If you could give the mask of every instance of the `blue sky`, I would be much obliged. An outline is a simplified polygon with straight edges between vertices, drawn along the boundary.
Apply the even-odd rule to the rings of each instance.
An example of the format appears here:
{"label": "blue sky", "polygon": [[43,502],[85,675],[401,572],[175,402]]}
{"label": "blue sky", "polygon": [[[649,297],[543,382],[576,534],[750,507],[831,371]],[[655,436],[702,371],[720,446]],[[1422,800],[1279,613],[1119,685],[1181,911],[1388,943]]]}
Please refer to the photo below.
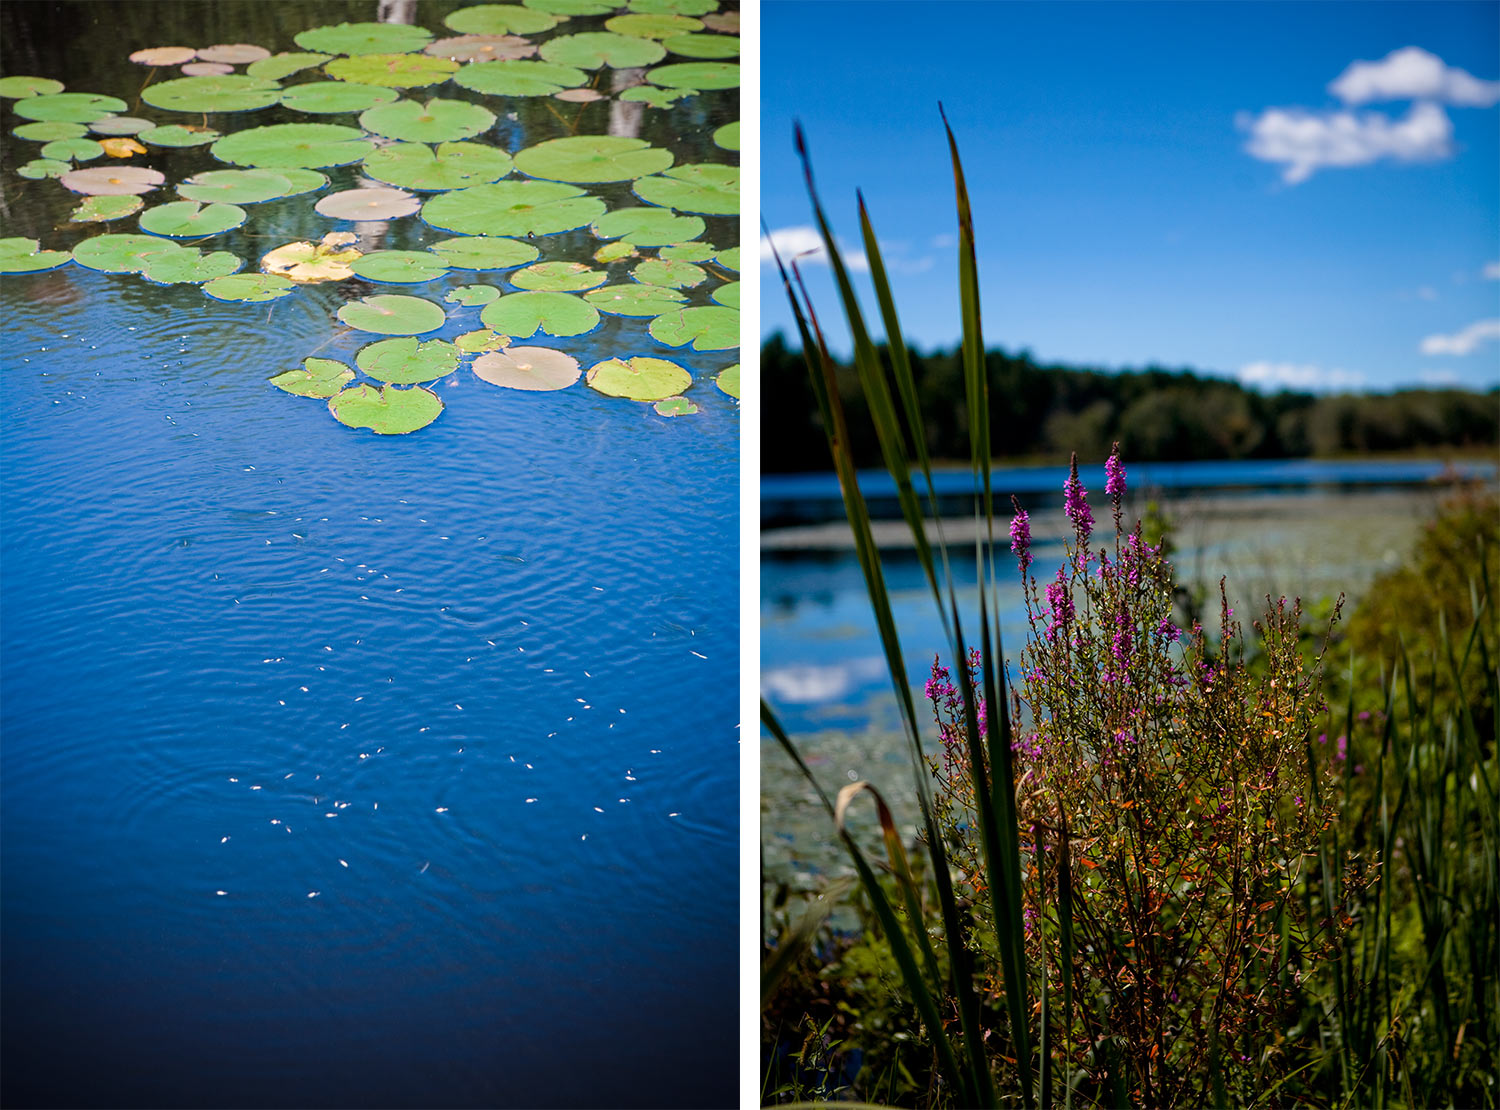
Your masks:
{"label": "blue sky", "polygon": [[[857,250],[856,188],[863,188],[892,278],[908,341],[929,349],[958,339],[952,179],[937,103],[942,100],[958,137],[974,205],[987,346],[1031,350],[1038,359],[1099,366],[1185,365],[1266,387],[1383,389],[1416,384],[1500,385],[1500,5],[1493,3],[1070,3],[765,0],[762,5],[762,212],[778,240],[796,248],[812,222],[791,140],[793,119],[803,122],[825,207],[842,241]],[[763,260],[762,333],[794,329],[773,268]],[[804,267],[825,320],[836,314],[826,266],[809,257]]]}

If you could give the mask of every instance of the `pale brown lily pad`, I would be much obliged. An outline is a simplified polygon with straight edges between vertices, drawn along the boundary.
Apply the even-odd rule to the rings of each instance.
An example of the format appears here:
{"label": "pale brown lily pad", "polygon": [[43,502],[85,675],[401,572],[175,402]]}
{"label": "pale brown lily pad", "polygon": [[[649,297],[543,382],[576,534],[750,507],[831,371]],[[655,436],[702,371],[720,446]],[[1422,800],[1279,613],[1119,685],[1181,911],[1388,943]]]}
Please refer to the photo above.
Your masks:
{"label": "pale brown lily pad", "polygon": [[268,49],[252,44],[221,44],[198,50],[196,55],[205,62],[235,65],[247,64],[270,57],[271,53]]}
{"label": "pale brown lily pad", "polygon": [[531,57],[537,53],[538,47],[523,37],[508,34],[480,35],[476,34],[457,36],[436,40],[424,48],[423,52],[429,55],[461,62],[497,60],[512,60]]}
{"label": "pale brown lily pad", "polygon": [[474,360],[473,367],[476,376],[493,385],[530,391],[552,391],[565,388],[577,381],[581,373],[579,364],[576,359],[562,351],[540,346],[512,346],[500,351],[484,354]]}
{"label": "pale brown lily pad", "polygon": [[327,217],[355,221],[377,221],[397,218],[413,214],[422,206],[419,198],[401,189],[384,187],[380,188],[355,188],[331,194],[318,202],[314,208],[318,213]]}
{"label": "pale brown lily pad", "polygon": [[185,76],[220,76],[234,73],[234,66],[225,63],[200,61],[183,65],[180,70]]}
{"label": "pale brown lily pad", "polygon": [[143,167],[117,166],[103,166],[76,170],[62,175],[59,179],[64,186],[74,192],[89,195],[112,195],[143,194],[156,188],[164,182],[165,176],[159,171]]}
{"label": "pale brown lily pad", "polygon": [[593,88],[582,87],[570,89],[565,89],[553,94],[554,98],[565,102],[582,103],[588,103],[608,98]]}
{"label": "pale brown lily pad", "polygon": [[180,65],[192,61],[198,54],[193,48],[174,46],[141,49],[129,55],[130,62],[153,67],[160,67]]}
{"label": "pale brown lily pad", "polygon": [[309,284],[344,280],[354,276],[350,264],[362,256],[362,252],[349,246],[356,238],[346,231],[327,234],[317,245],[306,241],[294,242],[275,249],[261,259],[261,269],[264,273],[281,275],[301,284]]}

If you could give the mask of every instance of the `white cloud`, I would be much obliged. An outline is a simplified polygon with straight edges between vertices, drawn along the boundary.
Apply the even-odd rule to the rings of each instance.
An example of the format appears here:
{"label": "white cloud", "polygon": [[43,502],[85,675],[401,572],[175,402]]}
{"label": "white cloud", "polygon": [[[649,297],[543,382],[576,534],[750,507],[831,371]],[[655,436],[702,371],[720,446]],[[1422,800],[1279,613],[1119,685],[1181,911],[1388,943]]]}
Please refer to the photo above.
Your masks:
{"label": "white cloud", "polygon": [[931,246],[936,249],[947,249],[955,247],[957,243],[957,236],[945,233],[934,236],[931,242]]}
{"label": "white cloud", "polygon": [[1245,386],[1262,389],[1287,389],[1307,391],[1326,391],[1357,388],[1364,385],[1364,374],[1336,368],[1326,370],[1316,365],[1285,362],[1273,362],[1264,360],[1246,364],[1239,369],[1237,376]]}
{"label": "white cloud", "polygon": [[1426,337],[1421,341],[1420,350],[1422,354],[1463,356],[1471,353],[1487,340],[1500,340],[1500,318],[1479,320],[1451,335],[1436,334]]}
{"label": "white cloud", "polygon": [[1432,286],[1422,286],[1417,289],[1415,294],[1418,299],[1426,301],[1434,301],[1438,299],[1438,293]]}
{"label": "white cloud", "polygon": [[1438,388],[1457,385],[1459,381],[1458,375],[1450,370],[1422,369],[1418,375],[1418,379],[1424,386]]}
{"label": "white cloud", "polygon": [[848,696],[860,684],[877,678],[886,671],[884,663],[879,657],[866,657],[843,664],[820,665],[814,664],[790,665],[762,670],[762,690],[773,700],[790,704],[815,704],[837,701]]}
{"label": "white cloud", "polygon": [[[828,265],[829,261],[820,233],[812,226],[802,225],[771,230],[769,236],[763,235],[760,242],[760,252],[763,265],[774,264],[773,244],[783,263],[789,265],[794,260],[803,265],[813,264]],[[862,250],[851,250],[841,243],[840,248],[845,265],[851,272],[868,273],[868,258]]]}
{"label": "white cloud", "polygon": [[1380,112],[1315,112],[1300,108],[1271,108],[1254,117],[1241,112],[1236,123],[1251,136],[1244,149],[1259,160],[1287,164],[1282,176],[1287,185],[1303,182],[1319,168],[1366,165],[1386,157],[1401,162],[1432,161],[1452,154],[1452,124],[1442,107],[1424,102],[1413,105],[1404,118],[1396,120]]}
{"label": "white cloud", "polygon": [[1464,70],[1448,66],[1437,56],[1416,46],[1409,46],[1393,51],[1380,61],[1355,61],[1328,86],[1330,92],[1348,104],[1361,104],[1375,101],[1398,100],[1429,100],[1460,106],[1488,107],[1500,102],[1500,81],[1487,81],[1476,78]]}
{"label": "white cloud", "polygon": [[1482,277],[1489,280],[1500,280],[1500,261],[1493,261],[1485,264],[1482,270]]}

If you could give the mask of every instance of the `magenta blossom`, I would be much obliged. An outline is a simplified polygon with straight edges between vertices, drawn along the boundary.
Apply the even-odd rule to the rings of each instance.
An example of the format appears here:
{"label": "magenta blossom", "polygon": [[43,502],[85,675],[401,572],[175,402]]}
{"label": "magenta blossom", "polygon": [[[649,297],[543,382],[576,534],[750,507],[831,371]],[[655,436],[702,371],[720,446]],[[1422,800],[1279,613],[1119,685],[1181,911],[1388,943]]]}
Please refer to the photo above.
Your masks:
{"label": "magenta blossom", "polygon": [[1074,525],[1080,545],[1087,544],[1094,522],[1087,500],[1087,493],[1078,476],[1076,452],[1071,458],[1070,473],[1064,484],[1065,502],[1065,512]]}
{"label": "magenta blossom", "polygon": [[1030,551],[1031,537],[1029,515],[1016,504],[1016,513],[1010,525],[1011,549],[1016,554],[1020,571],[1024,576],[1032,562]]}

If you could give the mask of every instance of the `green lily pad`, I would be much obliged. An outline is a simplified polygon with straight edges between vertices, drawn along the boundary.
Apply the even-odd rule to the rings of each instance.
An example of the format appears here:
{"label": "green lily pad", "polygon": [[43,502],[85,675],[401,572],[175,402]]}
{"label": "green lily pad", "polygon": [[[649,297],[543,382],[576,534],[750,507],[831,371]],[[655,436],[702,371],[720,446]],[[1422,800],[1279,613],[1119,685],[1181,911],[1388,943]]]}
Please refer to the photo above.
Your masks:
{"label": "green lily pad", "polygon": [[677,260],[647,259],[632,269],[631,275],[636,281],[647,285],[671,288],[690,288],[703,282],[709,276],[702,268],[689,262]]}
{"label": "green lily pad", "polygon": [[87,93],[58,92],[50,94],[23,96],[15,101],[13,108],[17,115],[30,120],[81,123],[85,124],[125,110],[127,106],[125,102],[114,97]]}
{"label": "green lily pad", "polygon": [[593,223],[591,230],[600,238],[620,238],[637,246],[653,246],[679,243],[696,238],[705,230],[704,221],[699,217],[677,215],[666,209],[654,207],[619,208],[601,217]]}
{"label": "green lily pad", "polygon": [[699,407],[694,401],[682,396],[674,396],[656,402],[653,407],[658,414],[667,417],[672,417],[695,414],[701,411]]}
{"label": "green lily pad", "polygon": [[716,253],[711,244],[699,242],[677,243],[662,246],[658,253],[659,258],[665,261],[705,262],[716,258]]}
{"label": "green lily pad", "polygon": [[615,10],[619,5],[612,0],[522,0],[523,5],[528,8],[564,17],[598,15],[607,14]]}
{"label": "green lily pad", "polygon": [[662,314],[648,324],[648,332],[657,340],[670,346],[682,346],[689,343],[697,351],[733,349],[739,346],[740,315],[737,310],[720,306],[702,306],[682,309]]}
{"label": "green lily pad", "polygon": [[270,378],[269,382],[281,390],[295,395],[325,399],[331,398],[341,391],[344,386],[355,378],[355,371],[339,360],[310,357],[304,360],[302,367],[285,371]]}
{"label": "green lily pad", "polygon": [[318,244],[307,241],[297,241],[275,248],[262,257],[260,267],[264,273],[280,275],[300,284],[312,284],[345,280],[354,276],[350,265],[361,256],[361,252],[351,246],[356,237],[349,232],[334,232],[324,236]]}
{"label": "green lily pad", "polygon": [[444,311],[439,305],[425,299],[400,295],[376,295],[345,304],[336,315],[345,325],[362,331],[388,335],[417,335],[436,330],[442,326],[446,318]]}
{"label": "green lily pad", "polygon": [[700,163],[675,167],[661,175],[639,179],[632,187],[637,196],[648,202],[679,211],[733,216],[739,212],[739,190],[740,170],[736,167],[707,163]]}
{"label": "green lily pad", "polygon": [[150,258],[182,252],[186,248],[155,236],[110,233],[88,239],[76,246],[73,251],[74,261],[86,268],[107,273],[121,273],[140,272]]}
{"label": "green lily pad", "polygon": [[389,220],[412,214],[418,210],[421,202],[414,195],[399,189],[383,187],[349,189],[328,195],[316,203],[315,209],[319,214],[331,218],[365,222]]}
{"label": "green lily pad", "polygon": [[353,84],[342,81],[317,81],[294,86],[286,90],[282,98],[283,106],[309,114],[334,114],[360,112],[396,101],[400,95],[393,89],[365,84]]}
{"label": "green lily pad", "polygon": [[740,399],[740,364],[736,363],[722,371],[714,380],[717,387],[726,394],[737,399]]}
{"label": "green lily pad", "polygon": [[361,349],[356,355],[356,364],[368,377],[390,384],[414,384],[436,380],[457,369],[460,357],[459,350],[453,343],[441,340],[420,341],[410,337],[399,337],[375,342]]}
{"label": "green lily pad", "polygon": [[61,93],[65,87],[63,83],[50,78],[18,75],[0,79],[0,98],[14,99]]}
{"label": "green lily pad", "polygon": [[142,209],[143,203],[139,196],[130,195],[89,196],[70,214],[70,222],[106,222],[122,218]]}
{"label": "green lily pad", "polygon": [[734,88],[740,86],[740,72],[738,64],[723,62],[674,63],[649,70],[646,75],[651,83],[662,87],[691,89],[697,91]]}
{"label": "green lily pad", "polygon": [[318,168],[347,165],[361,161],[374,149],[374,144],[363,138],[363,132],[354,128],[331,124],[308,123],[268,125],[243,131],[219,140],[212,148],[212,153],[222,161],[240,165],[275,168]]}
{"label": "green lily pad", "polygon": [[620,34],[658,40],[704,30],[704,25],[699,19],[668,13],[631,13],[612,17],[605,21],[606,30]]}
{"label": "green lily pad", "polygon": [[740,247],[733,247],[720,252],[716,256],[716,262],[725,268],[736,272],[740,272]]}
{"label": "green lily pad", "polygon": [[177,187],[178,194],[189,201],[230,205],[239,205],[260,203],[288,195],[291,191],[291,184],[286,177],[271,170],[252,169],[248,170],[214,170],[194,175]]}
{"label": "green lily pad", "polygon": [[177,251],[147,257],[141,269],[142,276],[157,284],[180,284],[203,283],[235,273],[243,266],[242,260],[231,252],[222,251],[207,253],[180,247]]}
{"label": "green lily pad", "polygon": [[711,299],[720,305],[737,310],[740,308],[740,283],[736,281],[725,284],[714,289],[711,293]]}
{"label": "green lily pad", "polygon": [[170,238],[199,238],[215,235],[241,226],[246,220],[246,211],[237,205],[224,203],[204,204],[190,200],[161,204],[145,212],[139,222],[143,231]]}
{"label": "green lily pad", "polygon": [[537,263],[511,275],[511,282],[519,289],[531,291],[574,292],[591,289],[601,285],[608,279],[606,273],[592,269],[584,263],[561,261]]}
{"label": "green lily pad", "polygon": [[140,96],[145,103],[164,110],[199,113],[236,112],[259,110],[278,103],[283,91],[276,82],[241,74],[187,77],[147,86]]}
{"label": "green lily pad", "polygon": [[248,76],[273,81],[279,81],[291,75],[319,65],[331,59],[332,55],[324,53],[308,52],[283,52],[252,62],[245,71]]}
{"label": "green lily pad", "polygon": [[534,245],[514,239],[486,236],[468,236],[439,241],[429,245],[428,249],[444,258],[452,268],[467,270],[489,270],[506,269],[527,264],[538,257],[539,253]]}
{"label": "green lily pad", "polygon": [[285,195],[294,196],[318,191],[329,185],[329,178],[321,172],[312,169],[291,167],[279,167],[274,171],[289,182],[289,192]]}
{"label": "green lily pad", "polygon": [[701,16],[715,11],[718,5],[718,0],[629,0],[626,6],[632,12],[663,14],[674,14],[684,16]]}
{"label": "green lily pad", "polygon": [[40,250],[39,241],[22,237],[0,238],[0,273],[9,274],[39,272],[54,269],[67,263],[74,256],[66,251]]}
{"label": "green lily pad", "polygon": [[90,131],[96,134],[107,136],[133,136],[154,126],[151,121],[139,117],[119,116],[110,116],[95,121],[88,125]]}
{"label": "green lily pad", "polygon": [[435,279],[446,274],[448,270],[443,258],[426,251],[381,250],[368,253],[351,263],[351,269],[360,276],[375,282],[397,284],[415,284]]}
{"label": "green lily pad", "polygon": [[488,327],[458,335],[454,341],[456,346],[463,352],[472,354],[500,350],[509,344],[511,338]]}
{"label": "green lily pad", "polygon": [[518,59],[531,57],[537,53],[537,46],[522,37],[504,34],[492,35],[476,35],[450,37],[434,41],[424,48],[424,53],[461,62]]}
{"label": "green lily pad", "polygon": [[446,82],[459,68],[459,62],[422,54],[363,54],[337,59],[326,64],[323,69],[329,76],[343,81],[394,88],[415,88]]}
{"label": "green lily pad", "polygon": [[378,388],[362,382],[337,394],[329,400],[330,411],[337,420],[352,428],[367,428],[379,434],[408,434],[432,423],[442,412],[443,404],[436,394],[420,386],[403,389],[392,386]]}
{"label": "green lily pad", "polygon": [[670,151],[654,147],[642,139],[608,135],[579,135],[548,140],[515,154],[515,168],[532,177],[572,183],[598,183],[629,180],[660,172],[671,166],[674,159]]}
{"label": "green lily pad", "polygon": [[491,285],[471,284],[454,288],[444,297],[444,301],[466,307],[482,306],[494,302],[501,295],[499,289]]}
{"label": "green lily pad", "polygon": [[473,91],[495,96],[549,96],[563,89],[582,86],[588,79],[584,71],[575,67],[534,60],[505,60],[488,62],[473,62],[463,65],[453,77],[454,83]]}
{"label": "green lily pad", "polygon": [[360,124],[366,131],[397,140],[422,143],[451,142],[473,137],[489,129],[495,122],[495,114],[478,105],[459,100],[432,98],[425,105],[408,100],[370,109],[360,116]]}
{"label": "green lily pad", "polygon": [[497,236],[548,235],[587,225],[605,212],[604,202],[571,185],[537,181],[502,181],[448,192],[432,198],[422,206],[422,219],[434,228],[464,234]]}
{"label": "green lily pad", "polygon": [[472,366],[475,374],[483,381],[498,386],[529,391],[553,391],[566,388],[578,380],[581,368],[576,359],[562,351],[547,347],[522,345],[509,347],[502,351],[484,354],[475,360]]}
{"label": "green lily pad", "polygon": [[615,241],[606,243],[596,250],[593,257],[596,262],[606,264],[637,256],[638,252],[633,245],[625,241]]}
{"label": "green lily pad", "polygon": [[482,4],[462,8],[448,16],[444,21],[446,26],[459,33],[492,35],[497,34],[531,35],[549,30],[562,20],[547,12],[511,4]]}
{"label": "green lily pad", "polygon": [[442,191],[495,182],[509,174],[513,164],[510,156],[497,148],[477,142],[447,142],[439,144],[435,151],[422,143],[397,143],[376,150],[366,158],[362,168],[368,176],[388,184],[418,191]]}
{"label": "green lily pad", "polygon": [[40,153],[43,158],[57,160],[90,161],[96,159],[104,154],[104,149],[97,141],[87,138],[57,139],[42,146]]}
{"label": "green lily pad", "polygon": [[666,55],[666,49],[656,42],[638,37],[602,32],[585,32],[555,37],[541,46],[540,55],[546,61],[588,70],[598,69],[606,65],[616,69],[649,66],[661,60]]}
{"label": "green lily pad", "polygon": [[17,173],[24,178],[35,179],[55,178],[60,177],[72,170],[71,163],[50,159],[35,159],[24,164],[17,169]]}
{"label": "green lily pad", "polygon": [[654,108],[661,109],[668,109],[677,102],[694,94],[692,90],[664,89],[649,85],[639,85],[626,90],[620,94],[619,99],[628,102],[643,102]]}
{"label": "green lily pad", "polygon": [[153,126],[138,133],[136,137],[141,141],[150,145],[171,148],[185,148],[209,144],[222,138],[222,133],[215,129],[188,125],[168,125],[166,126]]}
{"label": "green lily pad", "polygon": [[86,124],[62,121],[39,121],[18,126],[12,133],[17,137],[28,141],[47,142],[84,137],[88,131]]}
{"label": "green lily pad", "polygon": [[679,394],[693,382],[690,373],[679,365],[668,360],[646,357],[633,357],[628,359],[613,358],[598,363],[588,370],[586,381],[590,387],[607,395],[641,401],[659,401]]}
{"label": "green lily pad", "polygon": [[591,305],[608,314],[636,317],[655,317],[679,308],[686,296],[674,289],[642,284],[609,285],[584,295]]}
{"label": "green lily pad", "polygon": [[740,54],[740,43],[736,36],[716,34],[690,33],[681,35],[675,35],[662,40],[662,45],[670,52],[682,56],[701,59],[722,59],[736,57]]}
{"label": "green lily pad", "polygon": [[481,320],[486,326],[516,338],[530,337],[539,329],[546,334],[559,337],[580,335],[592,330],[599,323],[599,315],[593,306],[572,294],[556,292],[522,292],[503,296],[481,310]]}
{"label": "green lily pad", "polygon": [[736,121],[717,128],[713,133],[712,140],[716,145],[723,149],[734,151],[740,151],[740,121]]}
{"label": "green lily pad", "polygon": [[61,183],[71,191],[91,195],[111,195],[140,194],[153,190],[165,181],[162,172],[142,167],[122,166],[102,166],[74,170],[59,176]]}
{"label": "green lily pad", "polygon": [[211,280],[204,285],[203,290],[208,296],[221,301],[259,303],[274,300],[289,295],[295,286],[290,279],[279,275],[244,273]]}
{"label": "green lily pad", "polygon": [[294,43],[305,50],[345,55],[398,54],[422,49],[432,38],[431,33],[422,28],[404,24],[377,22],[346,23],[324,26],[301,32],[294,37]]}

